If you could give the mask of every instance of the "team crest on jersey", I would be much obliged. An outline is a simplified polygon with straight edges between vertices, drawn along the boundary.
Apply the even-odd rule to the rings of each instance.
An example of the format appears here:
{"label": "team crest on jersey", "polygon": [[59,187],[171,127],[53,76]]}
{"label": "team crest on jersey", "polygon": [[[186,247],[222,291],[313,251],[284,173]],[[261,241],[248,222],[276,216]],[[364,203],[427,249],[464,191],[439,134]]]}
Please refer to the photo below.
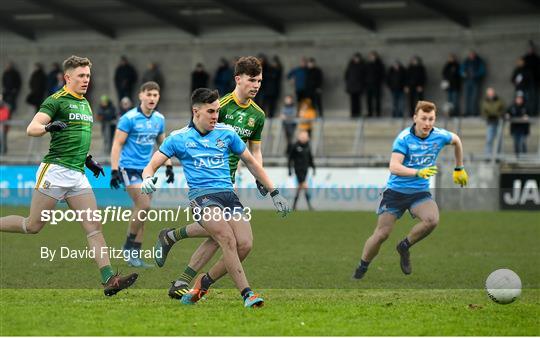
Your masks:
{"label": "team crest on jersey", "polygon": [[255,125],[255,119],[253,118],[249,118],[248,121],[248,126],[250,127],[254,127]]}
{"label": "team crest on jersey", "polygon": [[222,140],[218,138],[216,142],[216,146],[219,148],[224,148],[225,146],[224,140],[223,142]]}

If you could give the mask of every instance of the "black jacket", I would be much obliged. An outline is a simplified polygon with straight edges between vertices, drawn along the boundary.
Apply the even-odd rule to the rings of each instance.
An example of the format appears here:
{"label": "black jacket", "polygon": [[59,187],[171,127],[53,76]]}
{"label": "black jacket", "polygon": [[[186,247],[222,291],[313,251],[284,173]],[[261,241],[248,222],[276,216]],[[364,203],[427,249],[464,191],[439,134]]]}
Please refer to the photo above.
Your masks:
{"label": "black jacket", "polygon": [[[514,134],[518,133],[528,135],[530,127],[530,121],[519,121],[512,120],[510,124],[510,134]],[[508,113],[511,119],[519,119],[524,117],[528,113],[526,105],[517,106],[514,102],[508,109]]]}
{"label": "black jacket", "polygon": [[365,84],[364,85],[365,65],[364,61],[355,62],[351,61],[348,65],[345,72],[345,77],[346,91],[351,94],[355,94],[363,92]]}
{"label": "black jacket", "polygon": [[405,69],[401,66],[400,67],[396,69],[396,68],[392,66],[388,71],[386,79],[387,79],[387,84],[390,89],[390,90],[394,91],[403,90],[406,84],[406,73]]}
{"label": "black jacket", "polygon": [[418,86],[420,86],[425,87],[426,81],[426,74],[425,67],[421,64],[417,64],[415,65],[409,65],[409,66],[407,70],[407,85],[413,89]]}
{"label": "black jacket", "polygon": [[288,166],[290,175],[291,170],[294,166],[295,171],[301,171],[306,170],[310,167],[315,168],[309,142],[305,143],[300,143],[298,140],[291,148],[289,155]]}
{"label": "black jacket", "polygon": [[367,88],[373,88],[380,87],[384,81],[385,73],[384,65],[380,59],[376,59],[375,61],[366,63],[365,72],[365,83]]}
{"label": "black jacket", "polygon": [[322,70],[318,67],[315,67],[311,68],[307,68],[306,85],[306,91],[308,95],[311,95],[315,93],[317,89],[318,89],[322,88],[323,80],[323,75]]}
{"label": "black jacket", "polygon": [[454,62],[447,62],[443,69],[442,75],[444,80],[448,81],[449,85],[448,90],[453,90],[460,91],[461,87],[462,78],[460,72],[460,64],[456,61]]}

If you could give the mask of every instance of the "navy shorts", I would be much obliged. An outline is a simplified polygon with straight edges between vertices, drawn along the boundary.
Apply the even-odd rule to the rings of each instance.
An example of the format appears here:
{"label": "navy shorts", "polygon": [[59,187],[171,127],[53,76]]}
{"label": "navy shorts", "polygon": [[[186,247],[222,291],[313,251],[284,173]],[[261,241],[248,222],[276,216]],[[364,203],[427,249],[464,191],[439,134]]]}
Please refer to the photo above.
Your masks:
{"label": "navy shorts", "polygon": [[409,194],[405,194],[390,189],[386,189],[383,193],[383,196],[378,209],[377,214],[380,215],[386,212],[395,215],[398,219],[401,218],[405,211],[408,210],[410,214],[414,217],[411,211],[411,209],[420,204],[432,199],[431,192],[425,191]]}
{"label": "navy shorts", "polygon": [[203,209],[206,207],[217,206],[221,208],[230,212],[243,212],[244,207],[237,196],[234,191],[227,191],[223,192],[212,193],[200,196],[191,201],[190,205],[193,208],[197,207]]}
{"label": "navy shorts", "polygon": [[134,184],[141,184],[143,181],[142,175],[143,169],[120,168],[119,168],[124,182],[124,186],[127,187]]}

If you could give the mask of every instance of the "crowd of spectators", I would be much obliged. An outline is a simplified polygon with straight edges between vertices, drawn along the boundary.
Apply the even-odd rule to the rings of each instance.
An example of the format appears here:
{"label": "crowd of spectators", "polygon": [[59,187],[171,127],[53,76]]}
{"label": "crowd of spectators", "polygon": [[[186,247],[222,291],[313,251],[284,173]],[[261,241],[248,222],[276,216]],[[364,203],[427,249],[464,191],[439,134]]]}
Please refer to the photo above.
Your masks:
{"label": "crowd of spectators", "polygon": [[[517,59],[509,81],[514,88],[514,94],[510,101],[511,105],[507,107],[491,85],[484,82],[487,74],[486,61],[472,49],[461,62],[456,54],[449,54],[440,74],[442,90],[446,92],[446,104],[440,105],[447,116],[484,116],[487,122],[486,155],[499,150],[499,146],[493,146],[496,134],[496,126],[502,118],[511,121],[511,131],[516,145],[515,154],[526,152],[526,138],[529,131],[527,117],[538,115],[540,83],[540,58],[531,42],[527,53]],[[382,116],[383,87],[387,86],[391,95],[391,117],[402,118],[412,115],[417,101],[425,98],[428,74],[421,58],[417,55],[412,56],[406,66],[398,59],[392,60],[387,69],[379,53],[370,50],[365,59],[361,53],[354,53],[344,68],[344,79],[345,89],[350,99],[350,116],[354,118],[363,116],[376,118]],[[263,54],[259,54],[263,69],[263,82],[255,101],[266,113],[269,118],[281,116],[289,145],[293,140],[296,127],[311,133],[313,121],[324,116],[323,100],[324,86],[324,74],[314,57],[301,57],[298,64],[286,72],[278,55],[268,57]],[[114,73],[114,85],[116,90],[117,104],[113,103],[110,94],[102,95],[96,117],[102,122],[104,135],[108,135],[105,141],[105,148],[109,149],[116,120],[136,102],[135,90],[140,82],[156,81],[161,88],[165,88],[165,79],[157,62],[150,62],[139,81],[137,69],[122,55]],[[61,89],[65,82],[59,63],[54,62],[47,73],[41,63],[35,63],[28,82],[29,92],[25,100],[36,112],[44,98]],[[221,58],[212,77],[203,63],[197,63],[191,74],[191,91],[203,87],[214,87],[222,96],[234,89],[234,59]],[[2,75],[2,106],[9,110],[3,116],[7,120],[16,114],[18,97],[23,85],[20,73],[13,62],[8,62]],[[288,80],[295,93],[284,92],[281,85]],[[483,84],[489,86],[483,99],[481,94]],[[364,100],[367,110],[364,115],[362,109]],[[285,98],[283,104],[279,101],[281,97]],[[300,119],[299,125],[295,119]]]}

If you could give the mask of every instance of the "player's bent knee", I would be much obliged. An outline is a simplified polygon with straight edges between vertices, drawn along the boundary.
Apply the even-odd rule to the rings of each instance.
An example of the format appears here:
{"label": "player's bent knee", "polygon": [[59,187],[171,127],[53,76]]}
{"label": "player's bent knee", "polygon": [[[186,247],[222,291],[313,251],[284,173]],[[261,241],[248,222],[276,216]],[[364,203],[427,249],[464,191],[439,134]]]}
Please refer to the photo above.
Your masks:
{"label": "player's bent knee", "polygon": [[247,256],[251,250],[253,245],[253,244],[252,240],[243,240],[241,241],[237,241],[237,250],[240,256]]}
{"label": "player's bent knee", "polygon": [[36,234],[40,232],[43,227],[44,226],[40,223],[28,223],[26,227],[26,234]]}
{"label": "player's bent knee", "polygon": [[439,218],[437,217],[433,217],[429,216],[431,217],[426,217],[423,221],[427,227],[431,229],[435,228],[438,224],[439,222]]}
{"label": "player's bent knee", "polygon": [[236,249],[237,244],[236,241],[234,234],[231,229],[225,229],[215,232],[212,236],[219,245],[223,250],[223,247],[230,249]]}
{"label": "player's bent knee", "polygon": [[43,227],[44,227],[45,223],[38,219],[34,219],[30,217],[23,219],[23,223],[22,225],[23,231],[27,234],[36,234],[40,232]]}
{"label": "player's bent knee", "polygon": [[390,232],[383,231],[379,231],[375,233],[375,237],[378,242],[381,243],[387,240],[390,234]]}

